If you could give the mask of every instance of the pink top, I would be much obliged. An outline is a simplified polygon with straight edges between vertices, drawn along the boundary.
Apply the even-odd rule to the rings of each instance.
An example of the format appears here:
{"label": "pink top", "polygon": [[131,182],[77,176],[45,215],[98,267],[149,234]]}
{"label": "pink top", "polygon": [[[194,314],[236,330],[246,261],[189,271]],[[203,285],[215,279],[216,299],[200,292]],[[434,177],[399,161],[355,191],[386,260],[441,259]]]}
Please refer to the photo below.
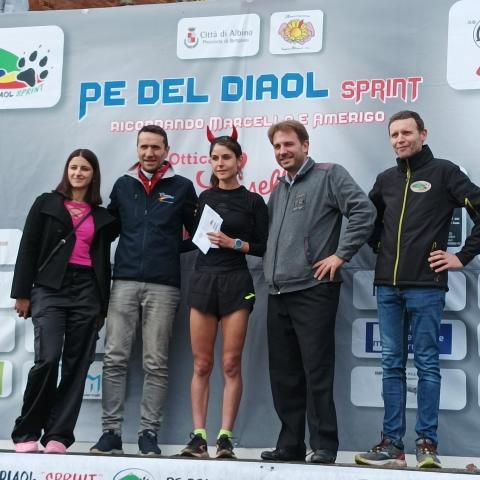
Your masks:
{"label": "pink top", "polygon": [[[78,228],[75,232],[75,244],[68,263],[92,267],[92,260],[90,254],[90,249],[94,235],[94,224],[93,217],[90,215]],[[74,227],[91,211],[91,207],[88,203],[65,200],[64,203],[65,207],[71,216]]]}

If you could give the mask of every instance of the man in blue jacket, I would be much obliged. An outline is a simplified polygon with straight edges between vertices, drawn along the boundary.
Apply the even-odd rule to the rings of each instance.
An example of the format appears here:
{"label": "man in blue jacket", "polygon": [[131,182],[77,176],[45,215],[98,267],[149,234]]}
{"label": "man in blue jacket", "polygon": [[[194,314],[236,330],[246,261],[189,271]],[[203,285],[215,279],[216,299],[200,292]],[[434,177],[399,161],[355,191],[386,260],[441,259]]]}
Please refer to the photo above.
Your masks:
{"label": "man in blue jacket", "polygon": [[[311,461],[315,463],[335,463],[338,447],[338,436],[333,391],[335,352],[334,330],[340,290],[339,272],[342,265],[350,260],[371,235],[376,210],[363,191],[341,165],[329,163],[316,163],[308,156],[309,136],[304,126],[296,121],[284,121],[272,126],[268,132],[277,162],[286,172],[269,199],[269,234],[264,262],[264,271],[269,290],[267,321],[270,377],[274,406],[282,424],[275,451],[262,451],[261,458],[270,461],[304,461],[306,456],[305,433],[305,417],[307,417],[310,435],[310,445],[313,451]],[[346,227],[341,234],[342,217],[347,217]]]}
{"label": "man in blue jacket", "polygon": [[103,370],[102,422],[103,434],[99,440],[91,449],[91,453],[123,453],[121,437],[127,370],[137,327],[140,323],[142,332],[144,381],[140,412],[141,417],[138,442],[140,455],[161,455],[157,442],[157,432],[161,425],[168,384],[168,351],[173,323],[180,297],[180,250],[184,225],[191,234],[197,198],[193,184],[190,180],[175,174],[167,159],[169,149],[166,131],[157,126],[151,125],[142,128],[138,133],[137,142],[138,162],[115,182],[111,195],[108,210],[120,220],[120,237],[115,256],[112,288],[106,325],[106,340]]}
{"label": "man in blue jacket", "polygon": [[[369,195],[378,210],[375,229],[369,243],[378,255],[375,272],[375,280],[382,351],[384,417],[381,441],[368,452],[356,455],[355,460],[360,464],[406,467],[403,439],[406,431],[406,364],[408,353],[408,332],[411,327],[415,366],[418,373],[416,435],[417,468],[439,468],[441,465],[437,455],[437,434],[441,379],[439,363],[439,335],[448,279],[448,269],[461,269],[480,252],[480,189],[452,162],[434,157],[429,147],[424,144],[427,134],[422,118],[414,111],[401,111],[391,117],[388,125],[390,141],[397,156],[397,165],[379,174]],[[475,224],[459,253],[454,254],[447,251],[449,231],[453,210],[465,206]]]}

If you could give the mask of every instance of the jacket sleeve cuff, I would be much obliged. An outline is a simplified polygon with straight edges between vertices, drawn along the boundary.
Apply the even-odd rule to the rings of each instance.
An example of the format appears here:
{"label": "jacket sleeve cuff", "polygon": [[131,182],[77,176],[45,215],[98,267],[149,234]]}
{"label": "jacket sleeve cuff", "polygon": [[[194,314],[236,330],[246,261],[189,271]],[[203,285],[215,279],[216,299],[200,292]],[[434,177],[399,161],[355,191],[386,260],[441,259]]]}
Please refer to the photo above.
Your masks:
{"label": "jacket sleeve cuff", "polygon": [[461,251],[456,254],[463,266],[465,266],[474,258],[471,256]]}
{"label": "jacket sleeve cuff", "polygon": [[345,262],[349,262],[353,256],[354,255],[347,252],[344,250],[337,250],[335,253],[335,255],[345,261]]}

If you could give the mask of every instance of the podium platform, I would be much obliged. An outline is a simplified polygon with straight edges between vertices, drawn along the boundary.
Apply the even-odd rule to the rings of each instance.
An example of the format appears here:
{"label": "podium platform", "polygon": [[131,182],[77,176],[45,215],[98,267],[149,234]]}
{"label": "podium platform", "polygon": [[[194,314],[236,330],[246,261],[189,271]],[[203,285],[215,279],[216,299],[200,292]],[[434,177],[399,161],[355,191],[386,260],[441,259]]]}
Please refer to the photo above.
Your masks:
{"label": "podium platform", "polygon": [[106,455],[91,455],[84,453],[69,453],[65,455],[58,455],[38,453],[30,454],[20,454],[5,450],[0,450],[0,480],[411,480],[472,480],[479,472],[468,472],[464,469],[447,468],[431,470],[421,470],[414,468],[399,469],[363,467],[353,464],[339,463],[329,466],[306,463],[272,463],[249,459],[239,460],[194,459],[165,457],[143,457],[128,454],[120,456]]}

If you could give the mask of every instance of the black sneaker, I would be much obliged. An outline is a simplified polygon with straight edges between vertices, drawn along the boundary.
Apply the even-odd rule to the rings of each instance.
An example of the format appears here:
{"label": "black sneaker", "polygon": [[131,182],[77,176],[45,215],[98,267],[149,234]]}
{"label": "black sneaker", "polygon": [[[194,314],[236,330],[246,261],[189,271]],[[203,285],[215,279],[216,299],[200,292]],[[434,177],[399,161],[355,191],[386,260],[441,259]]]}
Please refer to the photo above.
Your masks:
{"label": "black sneaker", "polygon": [[161,451],[157,443],[157,435],[154,431],[150,430],[143,430],[138,438],[139,454],[143,456],[161,456]]}
{"label": "black sneaker", "polygon": [[201,435],[191,433],[190,436],[191,440],[190,441],[185,448],[180,451],[180,456],[188,457],[205,458],[209,458],[207,442],[203,438]]}
{"label": "black sneaker", "polygon": [[233,446],[230,439],[228,435],[224,434],[219,437],[216,444],[217,446],[216,458],[224,458],[237,459],[233,451]]}
{"label": "black sneaker", "polygon": [[120,435],[116,434],[114,430],[107,430],[103,432],[103,433],[98,442],[90,449],[90,453],[95,454],[115,454],[120,455],[124,453],[122,447],[122,440]]}

